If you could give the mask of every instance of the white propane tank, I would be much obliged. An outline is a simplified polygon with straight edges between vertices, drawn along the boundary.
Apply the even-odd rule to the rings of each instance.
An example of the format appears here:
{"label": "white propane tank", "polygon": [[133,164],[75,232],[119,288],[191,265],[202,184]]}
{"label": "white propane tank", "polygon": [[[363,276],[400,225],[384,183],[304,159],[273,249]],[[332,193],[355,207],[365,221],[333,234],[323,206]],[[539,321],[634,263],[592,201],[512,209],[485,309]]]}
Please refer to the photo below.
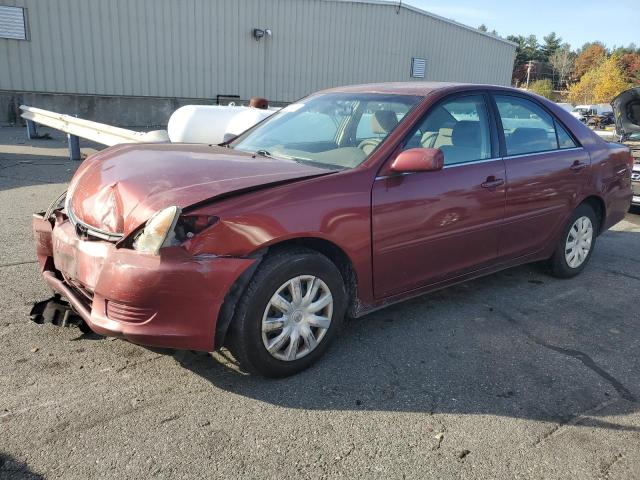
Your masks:
{"label": "white propane tank", "polygon": [[275,113],[275,111],[248,107],[241,107],[243,111],[241,111],[231,118],[226,128],[224,139],[226,141],[242,133],[259,122]]}
{"label": "white propane tank", "polygon": [[262,110],[249,107],[208,105],[187,105],[176,110],[170,117],[167,128],[170,141],[174,143],[195,143],[218,144],[225,141],[225,137],[229,138],[242,132],[275,112],[268,110]]}

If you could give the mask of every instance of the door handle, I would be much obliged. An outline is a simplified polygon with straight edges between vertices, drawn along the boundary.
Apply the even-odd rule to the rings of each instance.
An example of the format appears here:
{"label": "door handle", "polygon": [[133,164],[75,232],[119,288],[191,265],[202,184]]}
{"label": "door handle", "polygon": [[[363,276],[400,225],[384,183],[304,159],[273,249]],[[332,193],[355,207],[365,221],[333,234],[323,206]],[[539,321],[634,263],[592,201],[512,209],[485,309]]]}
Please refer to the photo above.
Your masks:
{"label": "door handle", "polygon": [[486,188],[492,190],[504,184],[504,179],[498,178],[494,176],[489,176],[481,185],[482,188]]}
{"label": "door handle", "polygon": [[577,161],[576,161],[570,166],[570,170],[577,172],[582,170],[588,166],[588,164],[583,162]]}

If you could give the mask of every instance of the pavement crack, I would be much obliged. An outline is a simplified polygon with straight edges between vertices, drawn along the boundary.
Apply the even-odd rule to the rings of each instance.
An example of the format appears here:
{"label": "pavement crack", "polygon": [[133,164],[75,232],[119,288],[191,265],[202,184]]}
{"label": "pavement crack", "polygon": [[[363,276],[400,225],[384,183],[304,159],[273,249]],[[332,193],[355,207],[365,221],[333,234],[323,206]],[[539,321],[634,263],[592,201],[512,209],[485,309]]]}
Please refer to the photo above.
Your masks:
{"label": "pavement crack", "polygon": [[3,178],[13,180],[26,181],[38,183],[43,184],[53,184],[60,183],[62,182],[57,182],[35,178],[30,178],[13,176],[5,175],[0,175],[0,178]]}
{"label": "pavement crack", "polygon": [[5,165],[0,167],[0,170],[4,170],[10,168],[20,165],[20,163],[12,163],[14,164]]}
{"label": "pavement crack", "polygon": [[29,264],[33,264],[37,263],[37,260],[29,260],[31,261],[12,262],[4,264],[0,264],[0,268],[7,267],[17,266],[22,265]]}
{"label": "pavement crack", "polygon": [[541,346],[549,349],[561,354],[580,360],[586,367],[590,369],[610,384],[618,393],[622,398],[633,403],[637,401],[635,397],[622,383],[598,365],[595,362],[590,356],[578,350],[565,348],[550,344],[530,334],[531,339]]}
{"label": "pavement crack", "polygon": [[617,270],[599,267],[598,268],[599,270],[616,275],[622,276],[631,279],[635,280],[640,281],[640,277],[638,276],[633,275]]}
{"label": "pavement crack", "polygon": [[617,399],[610,399],[587,410],[571,416],[559,422],[552,428],[536,440],[533,444],[534,448],[538,446],[549,438],[555,435],[564,428],[566,427],[580,424],[583,420],[591,415],[595,414],[609,406],[616,403]]}
{"label": "pavement crack", "polygon": [[607,382],[617,391],[621,398],[630,402],[637,402],[636,397],[618,380],[601,367],[588,355],[581,351],[573,349],[561,347],[552,344],[535,335],[514,318],[508,314],[496,308],[493,309],[504,317],[508,321],[513,324],[527,336],[532,341],[538,345],[565,356],[579,360],[582,364],[591,370]]}
{"label": "pavement crack", "polygon": [[169,417],[165,418],[160,421],[160,424],[171,422],[180,418],[180,415],[176,414]]}
{"label": "pavement crack", "polygon": [[601,470],[601,474],[600,478],[605,479],[609,478],[610,472],[612,467],[623,458],[623,454],[622,453],[618,453],[610,460],[602,465]]}
{"label": "pavement crack", "polygon": [[608,253],[599,253],[599,256],[607,257],[626,262],[636,263],[640,263],[640,260],[632,258],[619,255],[616,255]]}

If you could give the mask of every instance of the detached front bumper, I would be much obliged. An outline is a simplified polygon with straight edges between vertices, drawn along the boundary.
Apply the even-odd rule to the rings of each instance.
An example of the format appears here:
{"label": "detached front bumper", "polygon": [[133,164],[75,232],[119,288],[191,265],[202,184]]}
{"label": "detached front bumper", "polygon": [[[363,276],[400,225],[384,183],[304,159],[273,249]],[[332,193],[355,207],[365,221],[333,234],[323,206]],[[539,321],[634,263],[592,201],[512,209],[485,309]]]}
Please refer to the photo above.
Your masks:
{"label": "detached front bumper", "polygon": [[59,215],[54,225],[41,215],[33,215],[33,227],[39,264],[44,279],[53,290],[67,298],[73,308],[94,332],[102,335],[119,337],[144,345],[207,351],[213,350],[216,322],[225,297],[236,280],[256,260],[249,258],[223,258],[210,255],[193,256],[180,247],[166,249],[158,256],[142,253],[127,249],[117,249],[114,244],[105,241],[83,240],[76,235],[73,225]]}

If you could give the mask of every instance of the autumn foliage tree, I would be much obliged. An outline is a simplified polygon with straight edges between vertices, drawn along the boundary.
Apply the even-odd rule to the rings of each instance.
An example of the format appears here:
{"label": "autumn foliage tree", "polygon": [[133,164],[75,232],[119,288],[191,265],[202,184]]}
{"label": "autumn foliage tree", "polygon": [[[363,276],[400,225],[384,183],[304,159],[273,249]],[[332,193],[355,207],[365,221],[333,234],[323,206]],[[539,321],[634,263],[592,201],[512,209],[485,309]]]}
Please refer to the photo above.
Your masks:
{"label": "autumn foliage tree", "polygon": [[608,58],[601,59],[599,63],[582,75],[579,81],[569,86],[569,93],[568,97],[569,101],[575,104],[589,104],[608,103],[616,96],[623,91],[631,87],[631,85],[625,77],[625,73],[621,67],[621,58],[617,55],[612,55]]}
{"label": "autumn foliage tree", "polygon": [[607,56],[607,50],[600,42],[593,42],[595,43],[588,44],[583,47],[576,58],[574,63],[573,74],[573,78],[576,80],[580,80],[585,73],[601,63]]}
{"label": "autumn foliage tree", "polygon": [[529,90],[537,94],[545,97],[551,99],[553,95],[553,82],[549,79],[544,79],[540,80],[537,80],[531,83]]}
{"label": "autumn foliage tree", "polygon": [[640,52],[629,52],[622,55],[620,62],[625,73],[628,81],[637,85],[640,85]]}
{"label": "autumn foliage tree", "polygon": [[[539,42],[535,35],[509,35],[505,38],[515,44],[515,53],[512,82],[516,86],[523,86],[529,83],[529,88],[534,89],[534,83],[538,80],[550,79],[554,90],[559,91],[570,88],[573,93],[572,98],[582,103],[589,101],[584,99],[600,98],[607,103],[611,98],[610,92],[618,90],[623,84],[627,87],[640,86],[640,49],[633,42],[627,46],[613,46],[610,50],[600,41],[586,43],[579,50],[573,50],[570,44],[562,42],[562,38],[552,31],[551,33],[543,37],[543,42]],[[547,83],[535,84],[535,89],[544,96],[547,91]],[[483,24],[477,29],[488,34],[488,27]],[[611,70],[600,68],[603,64],[611,66]],[[494,30],[491,34],[498,35]]]}

